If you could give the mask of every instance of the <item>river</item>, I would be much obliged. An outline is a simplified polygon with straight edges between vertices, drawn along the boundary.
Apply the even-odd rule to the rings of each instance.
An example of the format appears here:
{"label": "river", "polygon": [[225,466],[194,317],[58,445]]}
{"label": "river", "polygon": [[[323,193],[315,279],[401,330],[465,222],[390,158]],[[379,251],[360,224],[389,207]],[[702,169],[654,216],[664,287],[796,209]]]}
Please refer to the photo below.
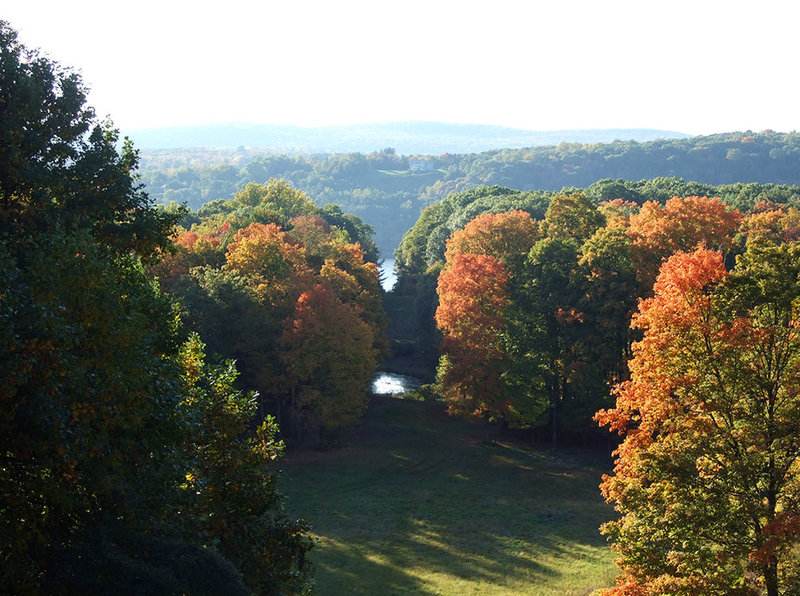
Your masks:
{"label": "river", "polygon": [[391,291],[396,283],[397,279],[394,270],[395,261],[394,257],[389,259],[384,259],[382,263],[379,267],[379,272],[382,282],[383,289],[387,292]]}
{"label": "river", "polygon": [[409,376],[381,371],[377,371],[373,377],[372,392],[381,395],[394,395],[416,390],[422,385],[422,381],[417,378]]}
{"label": "river", "polygon": [[[387,372],[378,370],[373,377],[372,390],[373,393],[383,395],[394,395],[416,390],[423,384],[422,380],[411,376]],[[383,289],[388,293],[392,290],[397,280],[394,270],[395,259],[391,258],[389,259],[384,259],[379,269]]]}

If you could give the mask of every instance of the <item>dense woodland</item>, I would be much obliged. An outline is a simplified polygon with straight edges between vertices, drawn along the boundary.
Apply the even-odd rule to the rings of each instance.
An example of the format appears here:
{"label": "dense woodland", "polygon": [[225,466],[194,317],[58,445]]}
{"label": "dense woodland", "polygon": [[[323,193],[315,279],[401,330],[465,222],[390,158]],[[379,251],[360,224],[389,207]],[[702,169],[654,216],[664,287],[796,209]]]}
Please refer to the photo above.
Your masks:
{"label": "dense woodland", "polygon": [[[614,474],[606,477],[601,489],[622,515],[603,527],[620,556],[618,586],[607,594],[665,594],[794,593],[800,586],[800,569],[796,543],[800,526],[800,433],[800,336],[797,331],[800,302],[800,229],[799,188],[753,185],[716,188],[715,198],[693,195],[699,186],[661,179],[640,183],[602,183],[588,190],[565,193],[520,192],[501,187],[486,187],[455,194],[428,208],[397,250],[401,292],[414,292],[421,326],[434,320],[442,342],[436,383],[426,389],[443,398],[452,414],[495,420],[514,428],[546,429],[554,446],[565,435],[585,438],[597,422],[626,437],[617,451]],[[423,337],[438,340],[433,325]]]}
{"label": "dense woodland", "polygon": [[79,76],[19,44],[14,30],[0,21],[0,323],[0,583],[3,592],[19,594],[87,593],[206,593],[251,594],[303,593],[308,586],[305,554],[313,544],[306,522],[284,517],[273,464],[283,449],[276,420],[260,414],[254,394],[241,389],[233,361],[206,357],[202,338],[181,324],[177,303],[164,294],[144,268],[171,252],[173,228],[182,211],[157,211],[136,182],[137,153],[127,144],[118,152],[118,135],[85,105],[85,89]]}
{"label": "dense woodland", "polygon": [[383,258],[390,257],[405,231],[413,225],[423,209],[453,192],[486,185],[497,185],[524,190],[559,190],[572,187],[587,187],[602,179],[642,180],[660,177],[674,177],[711,185],[746,183],[800,184],[800,134],[765,131],[759,133],[743,132],[645,142],[621,141],[588,145],[574,143],[470,154],[400,155],[390,148],[370,153],[260,155],[252,150],[196,149],[143,152],[142,179],[150,196],[158,203],[177,201],[197,210],[208,201],[231,198],[240,187],[249,182],[265,183],[271,178],[283,179],[312,196],[318,204],[336,203],[343,211],[355,214],[374,227]]}
{"label": "dense woodland", "polygon": [[[143,170],[148,195],[138,181],[138,153],[87,106],[81,77],[19,44],[12,28],[0,22],[0,368],[0,584],[18,593],[307,593],[311,588],[306,555],[313,545],[308,522],[287,518],[274,480],[284,444],[335,447],[338,432],[360,418],[369,403],[369,383],[377,363],[390,353],[374,232],[388,244],[397,236],[398,296],[413,304],[413,350],[437,361],[436,378],[416,397],[444,403],[451,414],[523,431],[538,444],[582,443],[619,433],[614,465],[599,489],[620,514],[602,527],[619,556],[620,576],[606,594],[792,594],[800,591],[800,192],[796,185],[798,135],[772,133],[723,135],[680,141],[553,147],[462,156],[404,158],[389,150],[367,155],[263,157],[245,164]],[[383,236],[370,222],[387,224]]]}

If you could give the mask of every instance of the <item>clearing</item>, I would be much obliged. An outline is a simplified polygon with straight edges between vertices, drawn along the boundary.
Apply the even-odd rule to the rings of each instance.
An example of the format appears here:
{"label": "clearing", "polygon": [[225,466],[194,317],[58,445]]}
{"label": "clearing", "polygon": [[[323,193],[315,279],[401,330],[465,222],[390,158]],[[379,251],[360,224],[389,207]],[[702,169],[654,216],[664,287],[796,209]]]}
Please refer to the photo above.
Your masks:
{"label": "clearing", "polygon": [[281,486],[287,498],[287,513],[310,520],[320,544],[310,553],[319,594],[396,594],[587,595],[614,582],[615,571],[611,552],[597,526],[613,516],[613,510],[604,503],[598,488],[602,473],[610,469],[610,458],[604,453],[571,449],[556,450],[503,439],[487,441],[487,427],[448,417],[441,404],[412,401],[390,396],[376,396],[366,416],[345,434],[345,446],[329,451],[291,450],[282,462]]}

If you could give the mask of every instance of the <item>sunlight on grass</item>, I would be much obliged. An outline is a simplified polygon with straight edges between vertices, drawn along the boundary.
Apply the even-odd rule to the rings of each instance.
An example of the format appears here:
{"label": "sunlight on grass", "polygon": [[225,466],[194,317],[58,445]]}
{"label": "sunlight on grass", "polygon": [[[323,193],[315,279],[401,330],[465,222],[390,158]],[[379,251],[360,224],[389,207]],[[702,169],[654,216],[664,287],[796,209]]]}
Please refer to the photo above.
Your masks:
{"label": "sunlight on grass", "polygon": [[482,430],[443,415],[438,405],[385,398],[375,401],[364,422],[348,439],[348,446],[338,451],[288,454],[284,488],[291,511],[311,521],[320,543],[311,555],[320,594],[428,594],[587,595],[597,588],[613,585],[615,572],[611,552],[597,528],[614,513],[603,501],[597,487],[608,460],[586,452],[556,452],[507,443],[484,444]]}

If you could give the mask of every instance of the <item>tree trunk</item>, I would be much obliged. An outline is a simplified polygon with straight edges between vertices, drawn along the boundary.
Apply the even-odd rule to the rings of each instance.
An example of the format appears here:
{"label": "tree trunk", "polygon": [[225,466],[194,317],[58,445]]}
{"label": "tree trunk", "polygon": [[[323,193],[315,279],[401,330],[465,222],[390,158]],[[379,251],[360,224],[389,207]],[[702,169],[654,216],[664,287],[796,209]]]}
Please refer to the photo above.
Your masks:
{"label": "tree trunk", "polygon": [[765,565],[763,571],[767,596],[779,596],[778,575],[778,564],[777,557],[773,555],[770,559],[769,563]]}

